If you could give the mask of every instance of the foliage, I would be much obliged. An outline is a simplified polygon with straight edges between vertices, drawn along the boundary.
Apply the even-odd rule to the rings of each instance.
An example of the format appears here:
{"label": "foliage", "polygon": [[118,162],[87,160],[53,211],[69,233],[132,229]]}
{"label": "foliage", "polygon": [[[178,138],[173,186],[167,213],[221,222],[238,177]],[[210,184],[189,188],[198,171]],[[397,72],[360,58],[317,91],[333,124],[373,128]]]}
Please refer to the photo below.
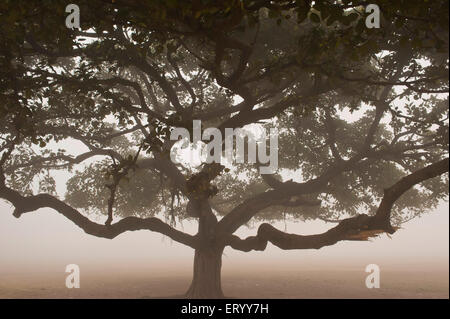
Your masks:
{"label": "foliage", "polygon": [[[342,161],[364,154],[350,169],[345,169],[316,190],[304,195],[309,199],[321,199],[320,207],[290,207],[274,204],[258,213],[256,219],[277,219],[287,215],[305,219],[338,219],[342,216],[374,211],[386,188],[406,175],[448,155],[448,1],[376,1],[383,13],[382,28],[366,29],[363,1],[303,1],[225,0],[78,1],[81,11],[81,30],[69,30],[64,26],[66,1],[6,1],[0,3],[0,132],[3,154],[14,144],[15,148],[3,169],[11,186],[24,193],[33,193],[33,183],[41,184],[40,191],[55,193],[55,182],[50,176],[54,170],[72,171],[73,175],[67,183],[66,201],[74,207],[106,213],[109,195],[105,173],[115,161],[122,164],[142,147],[136,166],[120,183],[114,206],[115,216],[149,216],[162,212],[187,218],[184,208],[191,198],[182,192],[182,185],[163,165],[173,144],[168,138],[171,128],[183,126],[192,131],[192,119],[201,119],[205,127],[237,127],[255,123],[279,127],[279,180],[295,175],[298,182],[319,178]],[[213,181],[219,191],[210,200],[217,215],[225,215],[242,202],[271,188],[252,165],[244,164],[223,172]],[[429,181],[405,194],[397,204],[393,218],[398,222],[435,205],[448,194],[446,177]],[[75,140],[84,144],[74,154],[58,146]],[[198,173],[201,168],[179,166],[177,170],[187,178]],[[349,114],[360,114],[354,121]],[[378,127],[370,137],[372,125]]]}

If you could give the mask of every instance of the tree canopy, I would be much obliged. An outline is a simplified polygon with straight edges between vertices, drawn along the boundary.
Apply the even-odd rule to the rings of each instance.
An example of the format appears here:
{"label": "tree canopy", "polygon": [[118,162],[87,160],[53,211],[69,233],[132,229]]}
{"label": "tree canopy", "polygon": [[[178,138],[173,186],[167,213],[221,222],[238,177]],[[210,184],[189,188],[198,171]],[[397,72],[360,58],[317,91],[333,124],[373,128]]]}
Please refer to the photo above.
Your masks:
{"label": "tree canopy", "polygon": [[[343,240],[364,240],[383,232],[393,233],[401,223],[436,206],[439,201],[448,197],[448,80],[448,1],[374,1],[381,10],[381,28],[366,28],[366,1],[169,0],[151,0],[79,1],[81,28],[69,29],[64,25],[66,1],[45,1],[3,1],[0,5],[0,104],[1,172],[0,196],[13,204],[16,216],[44,207],[53,208],[92,235],[112,238],[125,231],[147,229],[160,232],[197,250],[209,244],[249,251],[266,249],[267,240],[283,249],[319,248]],[[198,119],[204,127],[229,128],[255,126],[264,129],[275,126],[279,132],[279,168],[276,174],[258,174],[258,165],[249,163],[228,165],[183,162],[174,164],[168,154],[175,145],[168,137],[174,127],[192,128],[192,121]],[[283,233],[267,223],[261,224],[255,236],[243,239],[232,234],[244,224],[283,218],[302,220],[318,219],[339,223],[324,234],[305,236]],[[199,233],[193,237],[176,229],[176,221],[186,218],[199,219]],[[70,172],[65,194],[58,194],[53,173],[59,170]],[[107,215],[105,224],[93,222],[86,217],[94,212]]]}

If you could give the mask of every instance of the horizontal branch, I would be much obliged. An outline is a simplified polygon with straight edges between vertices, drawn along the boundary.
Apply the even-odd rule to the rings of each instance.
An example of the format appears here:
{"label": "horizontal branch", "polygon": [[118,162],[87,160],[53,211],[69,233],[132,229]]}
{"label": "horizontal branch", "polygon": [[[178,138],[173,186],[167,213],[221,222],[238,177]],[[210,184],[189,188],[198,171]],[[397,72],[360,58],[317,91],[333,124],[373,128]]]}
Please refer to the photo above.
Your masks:
{"label": "horizontal branch", "polygon": [[18,218],[25,213],[34,211],[43,208],[52,208],[70,220],[88,234],[98,237],[112,239],[127,231],[148,230],[163,234],[178,242],[193,248],[198,246],[196,237],[177,230],[155,217],[147,218],[127,217],[113,224],[107,226],[96,223],[90,220],[75,209],[55,197],[48,194],[40,194],[32,196],[23,196],[18,192],[6,186],[3,175],[0,178],[0,197],[12,203],[15,208],[13,215]]}
{"label": "horizontal branch", "polygon": [[390,224],[390,214],[395,201],[413,186],[428,179],[436,177],[449,171],[449,159],[447,158],[421,169],[403,178],[387,189],[385,189],[383,198],[374,216],[370,216],[363,214],[340,221],[338,225],[324,233],[313,235],[301,235],[285,233],[266,223],[262,224],[259,228],[256,236],[251,236],[245,239],[241,239],[237,236],[233,235],[224,236],[224,244],[230,246],[235,249],[244,251],[259,250],[265,250],[268,242],[284,250],[293,249],[317,249],[327,246],[333,245],[339,241],[348,240],[367,240],[382,233],[388,233],[393,234],[397,229]]}
{"label": "horizontal branch", "polygon": [[313,235],[301,235],[285,233],[266,223],[260,225],[257,232],[257,236],[252,236],[242,239],[234,235],[229,236],[227,244],[235,249],[243,251],[260,250],[265,250],[268,242],[284,250],[299,249],[319,249],[325,246],[333,245],[342,240],[358,240],[354,236],[360,233],[363,228],[367,228],[367,224],[372,217],[365,215],[358,215],[358,216],[341,221],[338,225],[324,233]]}

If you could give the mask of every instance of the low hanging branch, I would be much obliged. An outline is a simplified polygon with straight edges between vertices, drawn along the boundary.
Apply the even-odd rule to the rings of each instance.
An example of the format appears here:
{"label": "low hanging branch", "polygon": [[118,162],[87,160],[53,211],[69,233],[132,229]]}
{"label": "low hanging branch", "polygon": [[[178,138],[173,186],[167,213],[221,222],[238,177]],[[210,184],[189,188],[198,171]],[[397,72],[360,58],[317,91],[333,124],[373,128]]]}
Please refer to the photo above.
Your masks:
{"label": "low hanging branch", "polygon": [[176,241],[195,249],[199,245],[196,237],[177,230],[155,217],[147,218],[127,217],[115,223],[108,226],[96,223],[90,220],[75,209],[55,197],[48,194],[40,194],[32,196],[23,196],[18,192],[6,186],[3,172],[0,171],[0,197],[12,203],[15,208],[13,215],[18,218],[23,214],[37,210],[41,208],[51,208],[67,218],[86,232],[86,233],[94,236],[112,239],[127,231],[148,230],[161,233]]}
{"label": "low hanging branch", "polygon": [[447,158],[419,170],[403,178],[392,186],[384,190],[384,196],[374,216],[370,216],[363,214],[343,220],[335,227],[322,234],[304,236],[295,234],[289,234],[278,230],[271,225],[266,223],[262,224],[259,228],[256,236],[251,236],[245,239],[242,239],[234,235],[230,235],[225,238],[225,244],[230,246],[235,249],[243,251],[260,250],[265,250],[268,242],[284,250],[293,249],[317,249],[327,246],[333,245],[338,242],[344,240],[367,240],[382,233],[387,233],[392,234],[398,229],[390,224],[390,218],[391,210],[396,200],[413,186],[428,179],[436,177],[449,171],[449,159]]}

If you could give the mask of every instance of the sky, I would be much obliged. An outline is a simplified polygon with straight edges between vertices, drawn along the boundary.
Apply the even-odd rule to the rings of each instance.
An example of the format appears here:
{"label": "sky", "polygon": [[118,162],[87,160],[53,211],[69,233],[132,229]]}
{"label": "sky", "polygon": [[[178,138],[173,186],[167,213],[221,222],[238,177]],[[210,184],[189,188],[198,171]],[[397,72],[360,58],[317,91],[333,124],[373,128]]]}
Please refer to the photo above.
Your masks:
{"label": "sky", "polygon": [[[76,264],[80,266],[107,272],[119,270],[138,271],[149,271],[163,274],[169,269],[182,272],[191,272],[193,259],[193,249],[174,242],[160,234],[147,231],[127,232],[111,240],[91,236],[86,234],[63,216],[50,209],[41,209],[35,212],[25,214],[18,219],[12,216],[13,209],[9,203],[0,200],[0,274],[63,271],[68,264]],[[385,235],[367,242],[340,242],[335,245],[317,250],[300,250],[284,251],[270,244],[265,251],[245,253],[227,248],[224,253],[223,266],[225,270],[237,270],[258,265],[258,269],[360,269],[364,271],[366,265],[374,263],[382,268],[410,271],[433,270],[448,270],[449,250],[449,224],[448,203],[442,203],[438,209],[406,223],[390,238]],[[273,225],[279,229],[298,234],[311,234],[325,231],[334,224],[319,222],[280,222]],[[190,233],[195,233],[196,222],[192,220],[176,227]],[[236,233],[243,237],[256,234],[256,229],[243,227]]]}

